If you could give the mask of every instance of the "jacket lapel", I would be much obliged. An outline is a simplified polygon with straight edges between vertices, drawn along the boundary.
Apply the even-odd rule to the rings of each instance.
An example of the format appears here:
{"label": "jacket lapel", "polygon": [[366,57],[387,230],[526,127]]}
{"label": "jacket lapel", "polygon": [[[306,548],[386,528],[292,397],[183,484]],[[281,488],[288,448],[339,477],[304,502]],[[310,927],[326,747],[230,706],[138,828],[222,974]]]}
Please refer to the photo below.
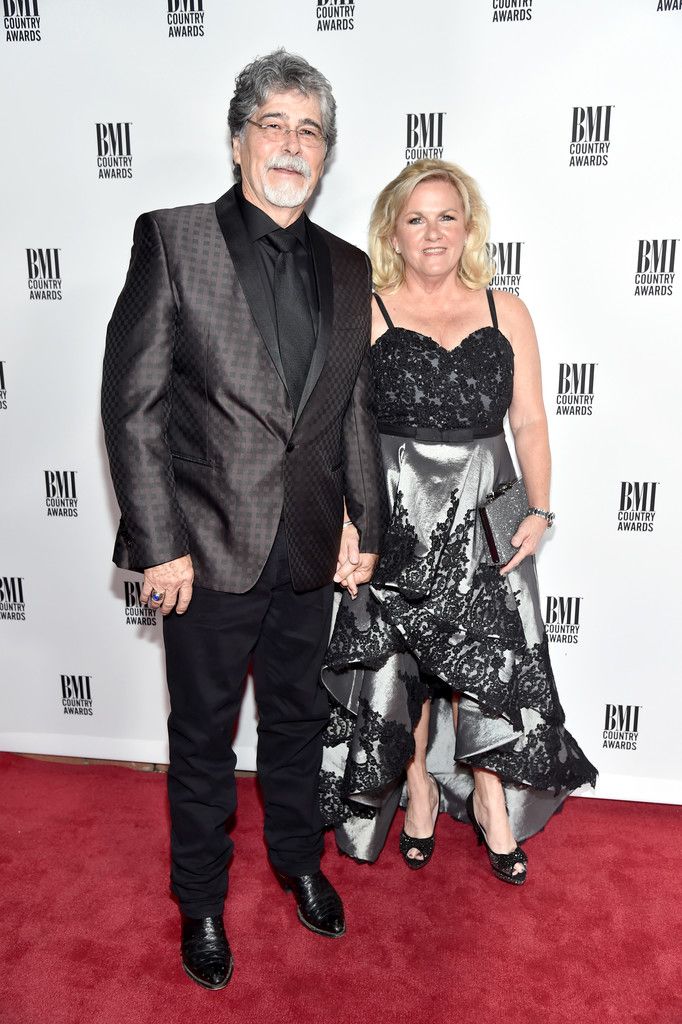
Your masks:
{"label": "jacket lapel", "polygon": [[215,207],[217,219],[251,313],[277,371],[286,389],[286,381],[278,344],[276,330],[262,288],[261,277],[253,248],[248,236],[235,198],[234,187],[216,201]]}
{"label": "jacket lapel", "polygon": [[328,247],[320,230],[312,222],[308,221],[308,234],[312,249],[320,309],[317,340],[294,425],[298,422],[305,407],[319,378],[327,356],[332,332],[333,310],[333,285],[331,259]]}

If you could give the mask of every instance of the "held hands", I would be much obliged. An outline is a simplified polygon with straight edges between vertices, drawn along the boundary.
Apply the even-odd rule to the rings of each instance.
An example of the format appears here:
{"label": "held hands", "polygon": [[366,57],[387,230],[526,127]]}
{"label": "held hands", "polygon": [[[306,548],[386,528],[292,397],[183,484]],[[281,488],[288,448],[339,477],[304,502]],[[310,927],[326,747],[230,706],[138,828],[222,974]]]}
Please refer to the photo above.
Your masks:
{"label": "held hands", "polygon": [[368,582],[372,577],[379,555],[359,552],[359,533],[352,524],[343,527],[334,583],[335,582],[348,589],[353,599],[357,596],[358,585]]}
{"label": "held hands", "polygon": [[[194,575],[191,555],[185,555],[168,562],[144,570],[144,579],[141,595],[142,604],[148,603],[150,608],[159,608],[165,617],[175,608],[177,614],[183,614],[187,609],[191,600]],[[159,600],[156,595],[162,595]]]}
{"label": "held hands", "polygon": [[514,555],[500,570],[501,575],[506,575],[520,564],[527,556],[535,554],[544,533],[548,527],[546,519],[536,515],[530,515],[522,520],[516,532],[511,539],[511,545],[519,549]]}

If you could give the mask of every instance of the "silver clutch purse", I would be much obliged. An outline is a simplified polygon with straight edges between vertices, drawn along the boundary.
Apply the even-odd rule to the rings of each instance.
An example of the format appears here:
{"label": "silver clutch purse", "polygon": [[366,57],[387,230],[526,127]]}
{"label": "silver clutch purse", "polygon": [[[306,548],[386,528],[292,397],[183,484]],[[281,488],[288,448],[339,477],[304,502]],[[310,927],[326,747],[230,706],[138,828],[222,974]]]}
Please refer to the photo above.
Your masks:
{"label": "silver clutch purse", "polygon": [[489,495],[484,505],[478,509],[492,559],[495,564],[505,565],[518,550],[511,545],[511,539],[521,522],[527,515],[529,506],[525,486],[521,478],[501,485],[494,493]]}

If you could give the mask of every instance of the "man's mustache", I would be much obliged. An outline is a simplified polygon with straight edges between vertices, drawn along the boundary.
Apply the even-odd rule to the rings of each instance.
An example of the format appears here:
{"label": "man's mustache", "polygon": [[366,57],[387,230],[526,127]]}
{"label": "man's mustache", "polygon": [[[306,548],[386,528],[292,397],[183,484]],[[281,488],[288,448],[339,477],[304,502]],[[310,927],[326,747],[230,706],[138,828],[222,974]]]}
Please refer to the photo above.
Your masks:
{"label": "man's mustache", "polygon": [[288,156],[280,155],[268,159],[265,164],[265,170],[274,169],[282,169],[295,171],[303,175],[306,179],[310,179],[312,173],[309,165],[302,156],[292,155]]}

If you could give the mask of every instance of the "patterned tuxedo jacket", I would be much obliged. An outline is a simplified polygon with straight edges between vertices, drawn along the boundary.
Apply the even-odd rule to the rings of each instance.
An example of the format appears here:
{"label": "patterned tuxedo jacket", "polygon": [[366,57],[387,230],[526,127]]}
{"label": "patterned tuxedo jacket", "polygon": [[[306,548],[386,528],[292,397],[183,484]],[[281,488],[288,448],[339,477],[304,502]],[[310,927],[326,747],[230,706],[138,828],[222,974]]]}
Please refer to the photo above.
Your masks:
{"label": "patterned tuxedo jacket", "polygon": [[113,557],[118,566],[139,571],[190,553],[199,586],[242,594],[256,582],[268,556],[283,511],[293,583],[296,590],[311,590],[332,581],[341,534],[344,494],[349,513],[361,534],[361,550],[377,552],[386,522],[386,496],[377,429],[374,421],[369,356],[371,279],[364,253],[310,222],[308,226],[317,278],[320,307],[317,341],[300,406],[295,418],[286,386],[271,310],[264,296],[258,266],[232,188],[216,202],[145,213],[136,222],[130,268],[108,327],[102,386],[102,414],[112,479],[122,515]]}

